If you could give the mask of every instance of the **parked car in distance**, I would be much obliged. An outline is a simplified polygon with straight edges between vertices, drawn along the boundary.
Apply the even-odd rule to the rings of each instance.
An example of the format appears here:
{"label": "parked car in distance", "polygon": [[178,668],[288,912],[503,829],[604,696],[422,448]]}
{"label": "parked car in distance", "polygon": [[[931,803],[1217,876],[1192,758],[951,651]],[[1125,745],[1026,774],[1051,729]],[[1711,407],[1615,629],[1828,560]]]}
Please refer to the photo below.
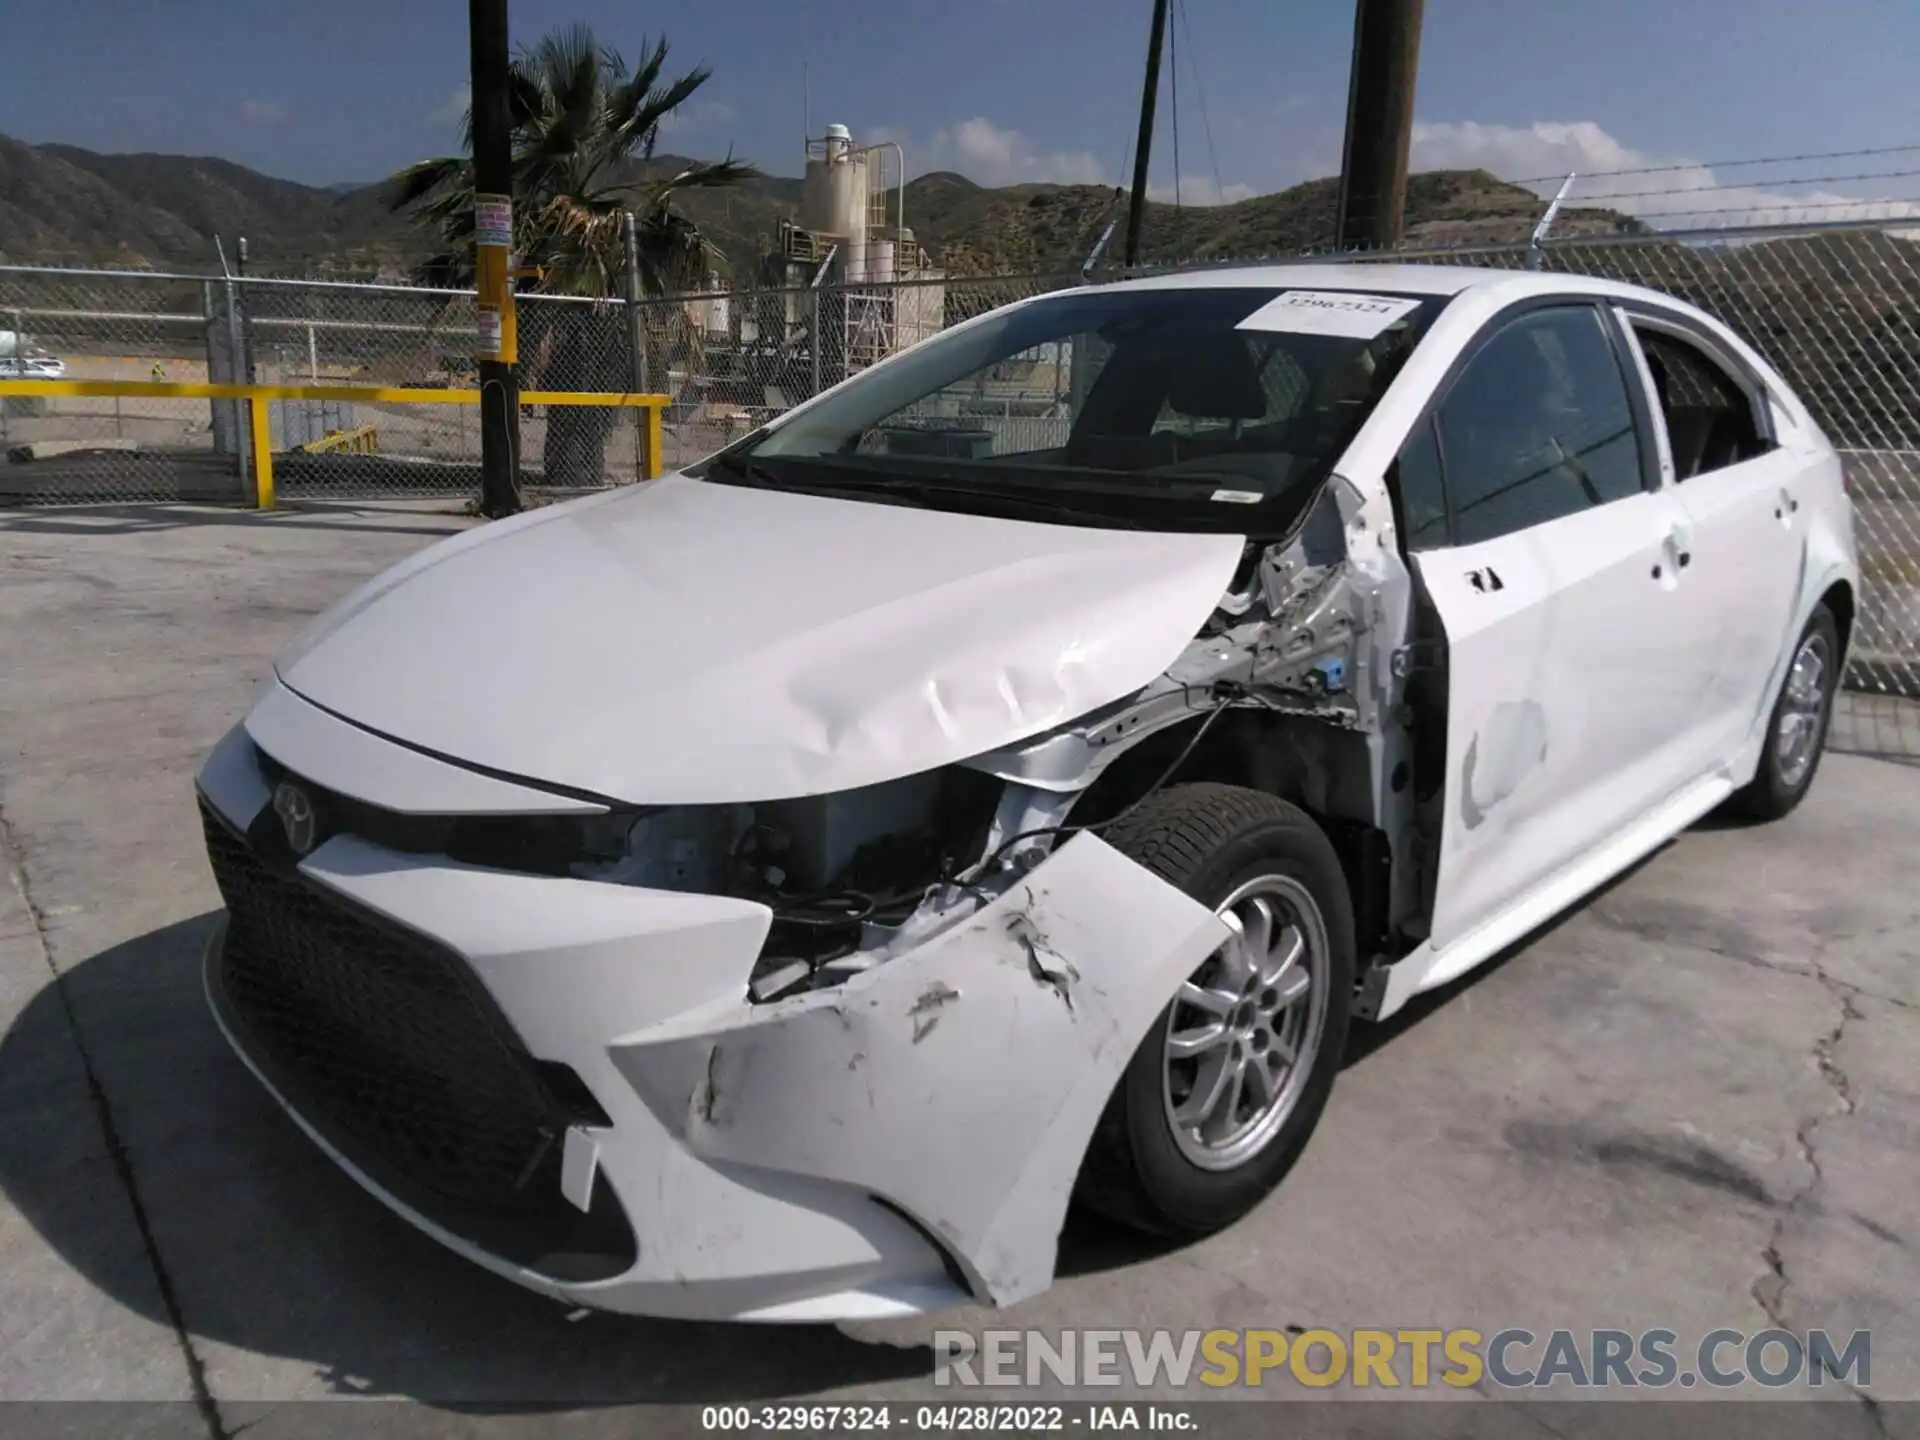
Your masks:
{"label": "parked car in distance", "polygon": [[60,379],[66,376],[66,366],[62,360],[50,356],[0,357],[0,379]]}
{"label": "parked car in distance", "polygon": [[205,956],[212,1010],[240,1056],[318,1144],[391,1208],[472,1260],[569,1304],[662,1315],[817,1321],[1018,1300],[1047,1287],[1071,1197],[1154,1232],[1207,1233],[1257,1205],[1300,1155],[1333,1087],[1351,1020],[1380,1018],[1478,966],[1718,806],[1764,820],[1791,812],[1815,779],[1859,587],[1850,503],[1832,447],[1776,371],[1720,322],[1665,295],[1582,277],[1382,264],[1212,270],[1036,297],[960,324],[835,386],[682,474],[490,524],[428,548],[337,604],[296,643],[198,777],[208,849],[229,913]]}

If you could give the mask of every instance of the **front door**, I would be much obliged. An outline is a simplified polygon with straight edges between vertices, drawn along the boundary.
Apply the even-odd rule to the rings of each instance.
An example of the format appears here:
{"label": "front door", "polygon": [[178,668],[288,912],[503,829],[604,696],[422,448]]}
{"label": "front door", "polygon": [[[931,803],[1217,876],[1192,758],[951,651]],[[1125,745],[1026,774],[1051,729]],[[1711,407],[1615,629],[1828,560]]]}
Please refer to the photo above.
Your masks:
{"label": "front door", "polygon": [[[1445,634],[1447,675],[1446,799],[1430,941],[1443,947],[1477,928],[1668,797],[1692,776],[1699,668],[1712,666],[1711,637],[1689,606],[1686,515],[1659,477],[1629,395],[1626,343],[1599,308],[1559,303],[1495,322],[1411,440],[1399,468],[1412,562]],[[1424,470],[1437,476],[1446,521],[1418,530],[1408,479]]]}

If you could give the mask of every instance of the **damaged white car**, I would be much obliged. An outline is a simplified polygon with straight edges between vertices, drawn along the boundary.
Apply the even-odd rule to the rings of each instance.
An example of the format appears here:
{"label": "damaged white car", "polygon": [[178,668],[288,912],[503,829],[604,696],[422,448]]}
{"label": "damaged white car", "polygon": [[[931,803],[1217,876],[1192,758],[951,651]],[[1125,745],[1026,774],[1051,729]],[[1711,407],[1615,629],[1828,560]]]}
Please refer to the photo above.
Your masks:
{"label": "damaged white car", "polygon": [[1048,1286],[1071,1198],[1163,1232],[1206,1233],[1248,1211],[1299,1156],[1335,1082],[1351,1017],[1379,1017],[1480,964],[1722,802],[1777,817],[1804,795],[1817,767],[1858,593],[1850,507],[1834,452],[1776,372],[1722,325],[1662,295],[1574,277],[1385,265],[1208,272],[1044,296],[961,324],[849,380],[684,474],[480,528],[426,550],[339,604],[295,645],[198,777],[207,841],[229,914],[206,955],[211,1005],[238,1053],[313,1139],[387,1205],[472,1260],[573,1305],[680,1316],[826,1320],[1020,1299]]}

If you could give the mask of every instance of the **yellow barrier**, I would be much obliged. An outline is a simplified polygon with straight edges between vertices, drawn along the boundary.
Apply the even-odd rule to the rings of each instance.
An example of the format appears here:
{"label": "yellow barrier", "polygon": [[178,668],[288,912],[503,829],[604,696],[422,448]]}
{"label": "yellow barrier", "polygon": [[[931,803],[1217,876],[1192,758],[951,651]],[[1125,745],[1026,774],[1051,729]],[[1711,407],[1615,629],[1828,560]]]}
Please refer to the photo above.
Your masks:
{"label": "yellow barrier", "polygon": [[[275,507],[275,490],[267,402],[276,400],[353,402],[386,405],[431,404],[479,405],[482,392],[476,389],[311,385],[250,385],[226,383],[95,380],[0,380],[0,396],[95,398],[173,398],[238,400],[248,402],[256,504],[261,510]],[[645,409],[642,454],[643,479],[658,478],[663,464],[662,410],[671,402],[666,395],[625,392],[531,391],[520,392],[521,405],[604,406]]]}
{"label": "yellow barrier", "polygon": [[296,452],[304,454],[339,453],[378,453],[378,434],[376,426],[364,425],[350,430],[327,430],[320,439],[307,442],[294,448]]}

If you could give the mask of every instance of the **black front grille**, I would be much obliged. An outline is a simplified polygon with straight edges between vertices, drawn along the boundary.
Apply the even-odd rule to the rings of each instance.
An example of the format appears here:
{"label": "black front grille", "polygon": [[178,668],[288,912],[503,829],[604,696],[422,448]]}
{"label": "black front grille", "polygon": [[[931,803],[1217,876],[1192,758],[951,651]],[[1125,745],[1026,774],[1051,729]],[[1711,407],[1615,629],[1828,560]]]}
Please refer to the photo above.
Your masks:
{"label": "black front grille", "polygon": [[[516,1260],[606,1248],[596,1226],[559,1193],[560,1154],[571,1114],[458,955],[428,939],[356,908],[310,884],[289,866],[274,864],[202,806],[211,866],[229,911],[229,927],[217,973],[221,998],[249,1053],[317,1129],[386,1188],[452,1231]],[[595,1212],[611,1207],[619,1232],[627,1229],[612,1198],[596,1192]],[[615,1252],[633,1253],[630,1232]]]}

